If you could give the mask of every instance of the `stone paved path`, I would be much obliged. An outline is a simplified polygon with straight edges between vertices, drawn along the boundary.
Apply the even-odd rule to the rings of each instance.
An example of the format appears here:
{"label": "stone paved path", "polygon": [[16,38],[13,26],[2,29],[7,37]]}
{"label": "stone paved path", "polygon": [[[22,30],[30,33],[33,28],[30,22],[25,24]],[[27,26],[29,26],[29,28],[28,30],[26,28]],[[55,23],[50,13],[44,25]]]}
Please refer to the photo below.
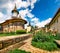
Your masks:
{"label": "stone paved path", "polygon": [[55,41],[59,46],[60,44],[60,40],[55,40]]}
{"label": "stone paved path", "polygon": [[60,53],[60,51],[56,51],[52,52],[47,51],[37,48],[33,47],[31,44],[31,42],[32,38],[29,39],[24,42],[28,42],[19,48],[19,49],[27,51],[30,51],[32,53]]}

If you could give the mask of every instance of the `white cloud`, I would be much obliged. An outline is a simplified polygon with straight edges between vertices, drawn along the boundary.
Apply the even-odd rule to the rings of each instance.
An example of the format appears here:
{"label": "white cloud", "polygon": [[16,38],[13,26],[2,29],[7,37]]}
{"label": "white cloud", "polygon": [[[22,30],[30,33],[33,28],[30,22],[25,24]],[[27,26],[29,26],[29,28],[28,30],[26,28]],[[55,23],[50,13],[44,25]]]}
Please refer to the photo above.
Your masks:
{"label": "white cloud", "polygon": [[22,18],[29,17],[29,18],[33,18],[35,16],[31,13],[30,13],[29,9],[24,9],[26,10],[20,10],[19,13],[20,14]]}
{"label": "white cloud", "polygon": [[[31,17],[35,16],[30,13],[32,10],[30,9],[29,11],[27,7],[32,5],[31,4],[31,3],[34,4],[34,2],[32,0],[30,3],[30,0],[25,1],[19,0],[1,0],[0,3],[1,1],[0,5],[1,7],[0,8],[0,12],[5,11],[2,9],[6,9],[7,10],[6,13],[8,13],[3,16],[3,15],[1,16],[5,17],[5,15],[6,15],[8,19],[9,19],[11,15],[11,11],[14,7],[15,3],[16,3],[17,8],[21,8],[22,7],[27,8],[25,10],[21,10],[20,13],[20,15],[24,18],[22,19],[27,19],[25,17],[27,16],[33,18]],[[34,0],[34,1],[35,1],[36,0]],[[9,16],[9,17],[8,18],[8,16]]]}
{"label": "white cloud", "polygon": [[36,18],[31,19],[31,21],[35,22],[33,23],[38,23],[39,21],[39,19],[35,17]]}
{"label": "white cloud", "polygon": [[0,18],[3,17],[3,13],[1,11],[0,14]]}
{"label": "white cloud", "polygon": [[[31,13],[32,9],[34,8],[34,4],[37,2],[37,0],[27,0],[27,1],[22,1],[22,0],[13,0],[13,3],[12,0],[7,0],[7,2],[5,2],[5,4],[3,3],[2,6],[0,5],[1,7],[0,8],[3,9],[3,8],[7,9],[7,15],[6,16],[3,13],[0,13],[1,17],[0,17],[0,22],[2,22],[3,20],[10,19],[11,18],[11,11],[13,9],[16,2],[16,5],[18,9],[22,7],[25,8],[25,10],[20,10],[19,13],[21,15],[22,18],[28,21],[28,19],[25,18],[25,17],[29,17],[31,20],[32,23],[31,24],[35,25],[40,27],[44,27],[45,25],[51,21],[51,18],[48,18],[48,19],[41,22],[39,21],[39,18],[35,17],[35,15]],[[31,7],[31,9],[28,9],[29,6]],[[26,24],[27,27],[28,23]],[[1,1],[4,2],[4,1]],[[8,17],[8,16],[10,16]],[[2,19],[2,18],[4,18]],[[6,0],[5,0],[6,1]],[[7,18],[6,18],[7,17]]]}
{"label": "white cloud", "polygon": [[32,9],[34,8],[34,4],[38,1],[36,0],[29,0],[25,1],[19,0],[15,0],[15,4],[16,3],[18,8],[25,7],[23,8],[28,8],[26,7],[31,6],[31,10]]}
{"label": "white cloud", "polygon": [[[10,15],[11,15],[11,11],[14,7],[15,3],[14,5],[14,1],[13,3],[12,0],[2,0],[2,2],[1,0],[2,4],[0,4],[1,8],[0,6],[0,12],[2,12],[3,11],[7,13],[5,15],[9,14]],[[7,10],[5,11],[3,10]]]}
{"label": "white cloud", "polygon": [[30,21],[38,21],[39,19],[35,17],[36,18],[34,18]]}
{"label": "white cloud", "polygon": [[27,9],[25,10],[20,10],[19,13],[22,17],[26,17],[26,16],[29,12],[29,10]]}
{"label": "white cloud", "polygon": [[36,0],[31,0],[31,9],[35,8],[34,7],[34,4],[38,1]]}
{"label": "white cloud", "polygon": [[29,18],[33,18],[35,16],[33,14],[29,12],[27,15]]}
{"label": "white cloud", "polygon": [[51,18],[48,18],[48,19],[38,23],[36,23],[37,26],[42,27],[43,27],[51,21]]}
{"label": "white cloud", "polygon": [[1,11],[0,13],[0,23],[4,22],[6,20],[5,16]]}
{"label": "white cloud", "polygon": [[35,18],[30,21],[34,21],[35,25],[39,27],[43,27],[50,22],[52,18],[48,18],[48,19],[40,22],[38,18]]}
{"label": "white cloud", "polygon": [[16,3],[18,8],[19,8],[23,7],[26,8],[31,4],[26,1],[18,0],[16,0],[15,3]]}
{"label": "white cloud", "polygon": [[[0,11],[4,11],[2,10],[4,9],[8,10],[6,11],[8,15],[9,13],[11,16],[11,11],[14,7],[15,2],[18,9],[19,8],[23,7],[27,9],[28,6],[32,6],[30,7],[33,8],[31,7],[35,8],[33,7],[34,5],[37,1],[38,0],[29,0],[25,1],[19,0],[2,0],[0,1],[1,3],[0,7],[1,5],[0,10]],[[32,17],[34,16],[30,13],[32,10],[32,9],[31,9],[29,9],[29,14],[27,16]],[[24,10],[23,9],[23,11],[24,11]],[[30,15],[31,15],[32,16],[30,16]]]}

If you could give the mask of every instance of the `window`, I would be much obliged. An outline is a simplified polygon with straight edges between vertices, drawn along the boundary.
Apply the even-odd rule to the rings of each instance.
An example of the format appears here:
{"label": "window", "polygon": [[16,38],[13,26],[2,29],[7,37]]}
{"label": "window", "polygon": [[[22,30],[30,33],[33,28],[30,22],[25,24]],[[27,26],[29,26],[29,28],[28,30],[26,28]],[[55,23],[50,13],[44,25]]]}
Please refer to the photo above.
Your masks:
{"label": "window", "polygon": [[3,26],[6,28],[9,26],[7,25]]}
{"label": "window", "polygon": [[14,26],[18,26],[17,25],[16,21],[15,23],[13,23]]}
{"label": "window", "polygon": [[12,23],[8,24],[11,26],[12,26]]}

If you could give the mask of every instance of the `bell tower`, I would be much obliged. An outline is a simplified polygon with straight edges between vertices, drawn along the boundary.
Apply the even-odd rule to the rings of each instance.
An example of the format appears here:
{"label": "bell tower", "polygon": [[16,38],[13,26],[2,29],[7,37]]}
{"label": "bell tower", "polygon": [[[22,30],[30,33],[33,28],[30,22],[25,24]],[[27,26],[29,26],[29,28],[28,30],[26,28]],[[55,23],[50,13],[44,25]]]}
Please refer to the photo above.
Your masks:
{"label": "bell tower", "polygon": [[17,17],[19,13],[17,9],[16,4],[15,5],[15,6],[13,10],[12,11],[12,17]]}

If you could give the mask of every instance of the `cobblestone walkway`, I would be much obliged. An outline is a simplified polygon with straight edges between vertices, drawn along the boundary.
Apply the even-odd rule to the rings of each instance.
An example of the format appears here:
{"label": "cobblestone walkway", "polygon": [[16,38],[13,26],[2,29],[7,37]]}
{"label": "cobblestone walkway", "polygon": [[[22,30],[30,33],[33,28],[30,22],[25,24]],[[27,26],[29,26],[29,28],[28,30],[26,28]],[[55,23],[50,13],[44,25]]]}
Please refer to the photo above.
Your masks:
{"label": "cobblestone walkway", "polygon": [[31,52],[32,53],[60,53],[60,51],[56,51],[52,52],[47,51],[37,48],[33,47],[31,44],[31,42],[32,38],[29,39],[24,42],[28,42],[19,48],[19,49]]}

